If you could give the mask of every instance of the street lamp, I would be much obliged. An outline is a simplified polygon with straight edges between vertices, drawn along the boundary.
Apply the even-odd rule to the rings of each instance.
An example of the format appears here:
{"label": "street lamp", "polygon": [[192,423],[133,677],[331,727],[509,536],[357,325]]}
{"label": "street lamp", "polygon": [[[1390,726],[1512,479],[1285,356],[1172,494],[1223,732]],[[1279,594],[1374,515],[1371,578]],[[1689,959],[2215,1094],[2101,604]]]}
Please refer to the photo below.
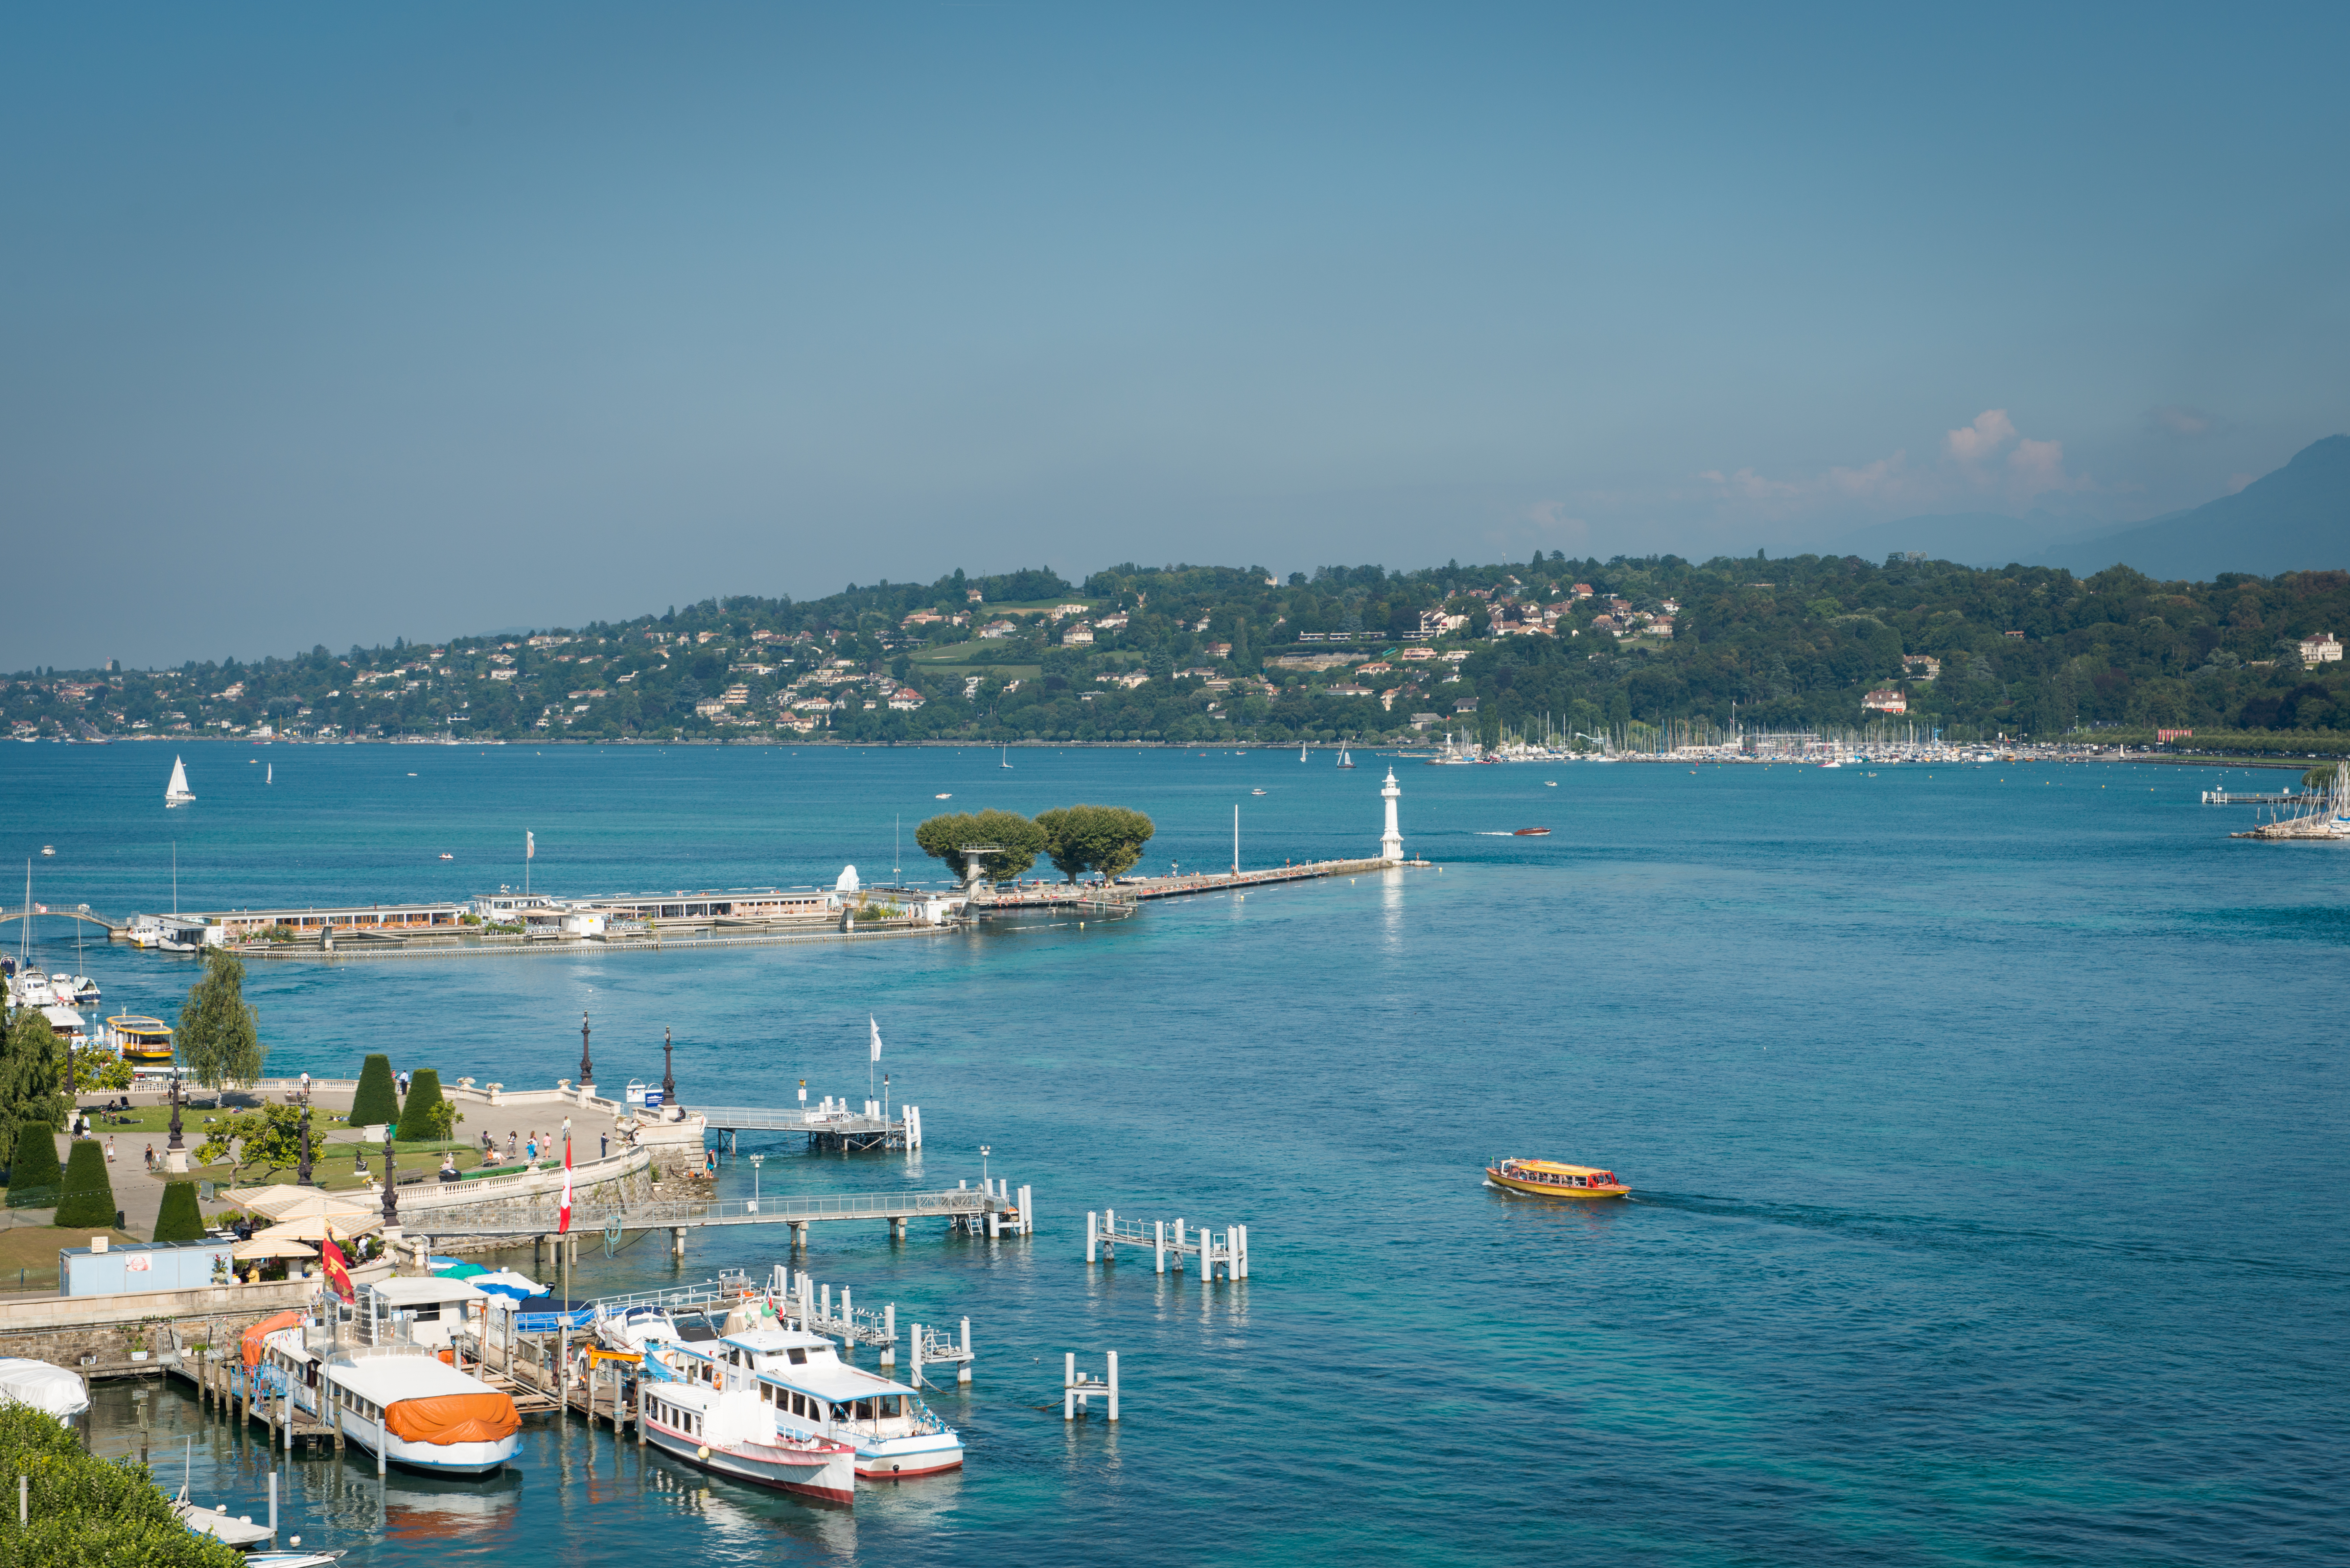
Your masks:
{"label": "street lamp", "polygon": [[992,1193],[992,1188],[988,1182],[986,1160],[992,1152],[991,1147],[983,1145],[979,1147],[983,1158],[983,1190]]}
{"label": "street lamp", "polygon": [[762,1153],[754,1153],[747,1158],[754,1168],[754,1193],[749,1208],[750,1212],[754,1213],[758,1212],[759,1183],[759,1168],[763,1165],[765,1156]]}

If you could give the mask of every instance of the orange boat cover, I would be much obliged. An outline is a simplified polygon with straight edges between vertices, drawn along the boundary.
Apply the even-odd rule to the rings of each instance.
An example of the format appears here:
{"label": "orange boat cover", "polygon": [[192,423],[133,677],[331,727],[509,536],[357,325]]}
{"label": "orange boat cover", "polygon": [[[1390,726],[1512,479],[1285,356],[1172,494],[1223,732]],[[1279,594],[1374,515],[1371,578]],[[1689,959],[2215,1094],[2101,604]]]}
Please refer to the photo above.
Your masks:
{"label": "orange boat cover", "polygon": [[487,1392],[413,1398],[392,1403],[386,1413],[386,1425],[393,1435],[406,1441],[442,1445],[503,1440],[519,1429],[519,1417],[512,1399],[504,1393]]}
{"label": "orange boat cover", "polygon": [[245,1329],[242,1335],[243,1365],[247,1368],[256,1367],[262,1353],[264,1337],[278,1330],[297,1325],[304,1321],[302,1313],[293,1311],[285,1311],[264,1319]]}

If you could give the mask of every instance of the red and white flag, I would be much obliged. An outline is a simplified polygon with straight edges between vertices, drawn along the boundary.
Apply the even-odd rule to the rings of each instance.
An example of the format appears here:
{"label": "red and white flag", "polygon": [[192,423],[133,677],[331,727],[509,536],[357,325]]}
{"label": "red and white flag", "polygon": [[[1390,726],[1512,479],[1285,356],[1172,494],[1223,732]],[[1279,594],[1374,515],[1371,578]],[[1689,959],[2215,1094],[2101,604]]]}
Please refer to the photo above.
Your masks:
{"label": "red and white flag", "polygon": [[328,1226],[321,1244],[320,1254],[323,1272],[330,1287],[346,1303],[354,1302],[354,1288],[348,1271],[348,1261],[332,1236],[331,1226]]}
{"label": "red and white flag", "polygon": [[572,1222],[573,1200],[572,1178],[572,1152],[570,1139],[567,1136],[565,1156],[565,1179],[560,1200],[558,1234],[567,1233]]}

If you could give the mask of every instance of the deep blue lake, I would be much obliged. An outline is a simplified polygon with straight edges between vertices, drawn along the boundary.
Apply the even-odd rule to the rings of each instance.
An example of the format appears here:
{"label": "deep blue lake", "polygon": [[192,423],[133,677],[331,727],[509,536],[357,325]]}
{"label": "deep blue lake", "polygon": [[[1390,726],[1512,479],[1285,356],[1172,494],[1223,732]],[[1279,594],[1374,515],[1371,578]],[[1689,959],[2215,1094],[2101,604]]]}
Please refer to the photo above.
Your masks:
{"label": "deep blue lake", "polygon": [[[1617,764],[1399,769],[1407,847],[1441,867],[1159,905],[1112,922],[1008,921],[973,934],[860,944],[485,960],[255,964],[248,984],[276,1073],[352,1074],[364,1052],[522,1086],[576,1072],[581,1010],[593,1012],[599,1082],[658,1076],[666,1027],[686,1104],[865,1096],[867,1016],[880,1021],[894,1097],[924,1106],[921,1157],[816,1157],[770,1142],[764,1190],[949,1185],[988,1170],[1035,1186],[1040,1233],[1014,1242],[818,1226],[808,1266],[906,1319],[972,1320],[976,1381],[934,1401],[971,1445],[961,1477],[864,1494],[852,1516],[747,1490],[568,1428],[532,1426],[519,1469],[489,1486],[376,1479],[364,1459],[290,1466],[288,1517],[355,1563],[821,1561],[1002,1563],[2196,1563],[2340,1560],[2350,1528],[2350,1257],[2343,1005],[2350,992],[2350,846],[2232,843],[2251,813],[2197,804],[2216,771],[2133,765],[1804,769]],[[537,835],[533,886],[567,893],[830,882],[843,866],[931,877],[911,828],[938,809],[1127,804],[1159,822],[1146,868],[1227,863],[1236,804],[1246,864],[1375,852],[1385,758],[1149,751],[910,751],[229,746],[187,748],[195,805],[164,811],[170,748],[0,745],[0,848],[51,907],[168,910],[174,845],[182,907],[396,901],[518,886],[524,831]],[[184,1450],[200,1496],[261,1511],[267,1459],[172,1392],[105,1387],[97,1444],[151,1453],[172,1484]],[[1253,1278],[1239,1287],[1081,1261],[1085,1211],[1251,1226]],[[1508,1153],[1608,1165],[1638,1196],[1587,1210],[1499,1195],[1480,1167]],[[190,962],[100,946],[86,958],[110,1010],[176,1011]],[[1122,1353],[1125,1421],[1058,1419],[1060,1359]],[[780,1240],[733,1230],[694,1239],[681,1277],[777,1261]],[[674,1277],[659,1239],[586,1267],[580,1294]],[[42,921],[40,962],[68,967],[73,933]]]}

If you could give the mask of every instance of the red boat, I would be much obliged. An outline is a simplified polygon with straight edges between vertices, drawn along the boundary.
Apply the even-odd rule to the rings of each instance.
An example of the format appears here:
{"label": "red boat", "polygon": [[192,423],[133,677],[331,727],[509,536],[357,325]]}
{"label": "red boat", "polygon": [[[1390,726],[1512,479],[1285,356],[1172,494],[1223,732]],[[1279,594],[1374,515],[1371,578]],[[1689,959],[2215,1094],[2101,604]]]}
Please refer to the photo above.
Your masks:
{"label": "red boat", "polygon": [[1551,830],[1546,827],[1531,827],[1514,830],[1513,836],[1545,836],[1550,835]]}

